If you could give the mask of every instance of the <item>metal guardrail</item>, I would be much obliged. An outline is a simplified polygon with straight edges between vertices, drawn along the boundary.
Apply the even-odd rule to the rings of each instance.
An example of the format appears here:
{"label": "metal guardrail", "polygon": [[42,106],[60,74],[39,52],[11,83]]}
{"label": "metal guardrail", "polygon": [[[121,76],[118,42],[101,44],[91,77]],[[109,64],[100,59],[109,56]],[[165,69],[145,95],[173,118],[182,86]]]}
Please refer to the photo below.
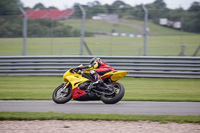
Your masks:
{"label": "metal guardrail", "polygon": [[[172,57],[156,56],[99,56],[116,70],[126,70],[130,72],[127,76],[132,77],[152,77],[173,78],[200,78],[200,57],[180,57],[176,56]],[[72,67],[77,66],[81,64],[85,65],[89,63],[90,59],[94,56],[0,56],[0,76],[13,76],[32,75],[61,76],[67,70]]]}

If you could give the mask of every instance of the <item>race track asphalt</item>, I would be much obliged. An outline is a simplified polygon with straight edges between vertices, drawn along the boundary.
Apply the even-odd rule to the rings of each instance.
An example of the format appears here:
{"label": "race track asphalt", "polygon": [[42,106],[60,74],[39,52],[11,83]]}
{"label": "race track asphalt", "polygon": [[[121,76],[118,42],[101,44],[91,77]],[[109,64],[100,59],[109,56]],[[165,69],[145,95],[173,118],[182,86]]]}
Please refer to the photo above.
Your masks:
{"label": "race track asphalt", "polygon": [[19,112],[53,112],[74,113],[80,113],[101,114],[132,114],[153,115],[200,115],[200,102],[156,102],[128,101],[120,101],[119,103],[111,105],[105,104],[100,101],[89,101],[83,102],[75,101],[71,101],[65,104],[57,104],[52,101],[21,101],[23,100],[12,101],[0,100],[0,111]]}

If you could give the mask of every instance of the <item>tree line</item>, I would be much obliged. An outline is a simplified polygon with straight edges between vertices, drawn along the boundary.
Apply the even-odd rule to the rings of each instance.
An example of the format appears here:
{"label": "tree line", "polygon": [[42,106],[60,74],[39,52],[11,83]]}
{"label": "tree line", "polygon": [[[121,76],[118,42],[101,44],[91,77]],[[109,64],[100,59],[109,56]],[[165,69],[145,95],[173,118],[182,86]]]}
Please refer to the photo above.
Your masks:
{"label": "tree line", "polygon": [[[80,30],[74,29],[70,26],[69,25],[65,25],[62,23],[61,23],[58,21],[46,19],[36,19],[34,20],[28,20],[27,31],[28,38],[29,37],[80,37]],[[0,37],[22,37],[22,19],[18,19],[10,18],[8,19],[6,19],[0,20]],[[86,32],[85,35],[86,36],[88,37],[93,36],[93,33],[89,32]]]}
{"label": "tree line", "polygon": [[[190,7],[186,10],[182,8],[172,9],[167,8],[167,4],[162,0],[156,0],[152,3],[145,5],[149,12],[149,20],[151,20],[158,25],[160,18],[166,18],[172,21],[178,21],[182,22],[182,30],[184,31],[191,32],[200,33],[200,2],[193,2]],[[25,10],[30,9],[44,10],[45,9],[58,9],[54,6],[46,7],[41,3],[36,4],[33,8],[28,7],[24,7],[20,0],[0,0],[0,37],[22,37],[22,19],[23,18],[19,17],[21,13],[18,8],[18,5],[22,6]],[[141,5],[132,6],[120,0],[117,0],[111,4],[102,4],[98,1],[90,2],[83,6],[86,11],[87,15],[86,17],[89,18],[98,14],[98,13],[102,13],[113,14],[113,13],[118,14],[119,18],[143,20],[144,16],[144,12],[141,7]],[[64,24],[58,21],[45,19],[38,19],[34,20],[28,20],[28,37],[49,37],[53,36],[58,37],[76,37],[80,36],[80,30],[73,29],[73,27]],[[77,4],[74,4],[73,8],[75,12],[73,16],[75,18],[81,18],[81,12]],[[89,32],[86,32],[85,36],[93,36],[93,33]]]}
{"label": "tree line", "polygon": [[[23,21],[20,10],[18,9],[18,5],[22,6],[25,10],[30,9],[32,9],[28,7],[23,7],[23,4],[19,1],[21,0],[6,0],[4,1],[0,1],[0,37],[22,37],[22,31]],[[27,21],[27,33],[28,37],[80,37],[80,30],[75,29],[71,26],[69,25],[65,25],[62,23],[58,21],[49,19],[32,19]],[[52,6],[47,8],[43,5],[43,4],[39,3],[32,8],[34,9],[40,10],[47,9],[57,9],[57,8]],[[93,33],[87,31],[84,35],[88,37],[93,36]]]}

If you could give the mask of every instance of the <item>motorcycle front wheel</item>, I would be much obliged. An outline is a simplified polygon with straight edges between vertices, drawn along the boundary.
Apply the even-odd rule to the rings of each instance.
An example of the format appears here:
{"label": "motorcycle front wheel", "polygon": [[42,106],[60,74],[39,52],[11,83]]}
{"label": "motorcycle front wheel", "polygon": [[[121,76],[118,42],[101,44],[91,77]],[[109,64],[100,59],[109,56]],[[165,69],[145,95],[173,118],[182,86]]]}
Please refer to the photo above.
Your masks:
{"label": "motorcycle front wheel", "polygon": [[71,100],[72,96],[72,88],[70,84],[69,84],[67,87],[65,83],[62,84],[55,89],[52,95],[52,98],[55,103],[59,104],[63,104]]}
{"label": "motorcycle front wheel", "polygon": [[114,91],[114,93],[110,94],[108,93],[107,95],[106,93],[101,95],[101,101],[102,99],[103,103],[108,104],[114,104],[118,102],[123,98],[125,91],[124,86],[121,84],[117,82],[112,82],[107,85],[110,86]]}

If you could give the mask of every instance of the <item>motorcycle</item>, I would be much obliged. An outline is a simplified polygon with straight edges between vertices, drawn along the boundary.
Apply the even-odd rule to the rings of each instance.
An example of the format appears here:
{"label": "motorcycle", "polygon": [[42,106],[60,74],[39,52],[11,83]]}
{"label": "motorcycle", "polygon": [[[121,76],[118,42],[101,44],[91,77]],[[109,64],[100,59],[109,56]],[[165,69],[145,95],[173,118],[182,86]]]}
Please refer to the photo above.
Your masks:
{"label": "motorcycle", "polygon": [[89,91],[88,92],[88,88],[93,80],[93,78],[89,70],[78,70],[74,68],[70,69],[64,73],[63,78],[65,82],[59,86],[53,91],[52,98],[55,103],[59,104],[63,104],[69,101],[73,98],[73,100],[82,101],[97,100],[101,100],[103,103],[108,104],[114,104],[118,102],[123,98],[125,91],[124,87],[121,83],[115,82],[122,78],[126,76],[129,73],[126,71],[114,71],[108,72],[101,76],[102,80],[103,80],[103,84],[97,86]]}

